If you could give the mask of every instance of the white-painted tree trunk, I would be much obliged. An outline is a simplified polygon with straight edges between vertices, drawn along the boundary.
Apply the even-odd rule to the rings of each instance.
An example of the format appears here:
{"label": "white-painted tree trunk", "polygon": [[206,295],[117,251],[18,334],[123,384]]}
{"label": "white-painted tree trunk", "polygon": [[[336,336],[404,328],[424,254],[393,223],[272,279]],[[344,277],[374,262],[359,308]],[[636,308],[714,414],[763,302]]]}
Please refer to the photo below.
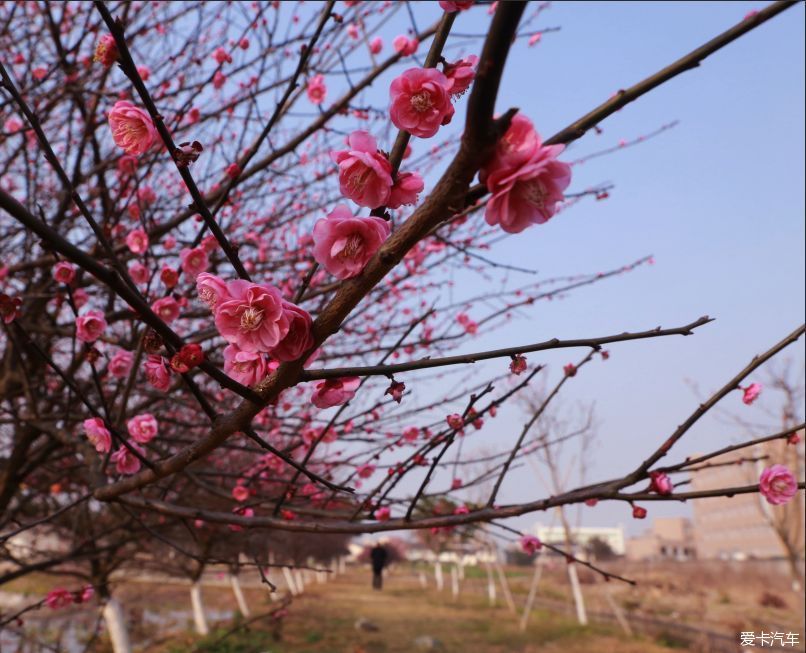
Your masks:
{"label": "white-painted tree trunk", "polygon": [[342,574],[346,573],[346,558],[343,556],[339,558],[339,573]]}
{"label": "white-painted tree trunk", "polygon": [[299,569],[295,569],[294,572],[295,583],[299,594],[303,593],[305,588],[305,580],[302,573]]}
{"label": "white-painted tree trunk", "polygon": [[104,606],[103,611],[103,615],[110,637],[114,653],[131,653],[131,648],[129,636],[125,618],[120,603],[113,597],[108,600]]}
{"label": "white-painted tree trunk", "polygon": [[296,596],[300,593],[296,585],[293,575],[288,567],[282,567],[283,575],[287,585],[288,589],[292,596]]}
{"label": "white-painted tree trunk", "polygon": [[579,581],[575,563],[571,562],[567,564],[568,574],[575,603],[576,611],[578,622],[582,625],[587,625],[588,621],[583,597]]}
{"label": "white-painted tree trunk", "polygon": [[529,592],[519,626],[521,632],[525,632],[528,622],[536,596],[537,590],[542,573],[545,549],[542,549],[538,556]]}
{"label": "white-painted tree trunk", "polygon": [[434,569],[436,586],[439,591],[442,591],[444,587],[444,583],[441,562],[437,560],[434,565]]}
{"label": "white-painted tree trunk", "polygon": [[496,587],[494,577],[492,572],[492,568],[489,562],[485,563],[487,573],[488,589],[488,597],[490,606],[493,607],[496,605]]}
{"label": "white-painted tree trunk", "polygon": [[237,602],[239,610],[244,617],[249,617],[251,613],[243,592],[238,576],[234,574],[230,574],[229,577],[231,586]]}
{"label": "white-painted tree trunk", "polygon": [[451,568],[451,579],[452,595],[454,600],[458,600],[459,594],[459,573],[458,568],[455,564]]}
{"label": "white-painted tree trunk", "polygon": [[190,592],[194,624],[196,632],[200,635],[205,636],[209,634],[209,629],[204,609],[201,590],[201,585],[199,580],[195,580],[191,586]]}
{"label": "white-painted tree trunk", "polygon": [[419,581],[422,589],[426,589],[427,587],[427,577],[425,573],[426,572],[420,571],[419,574]]}
{"label": "white-painted tree trunk", "polygon": [[627,636],[632,637],[633,633],[632,629],[622,609],[615,600],[612,595],[612,591],[608,582],[606,585],[604,593],[609,605],[614,613],[618,622]]}
{"label": "white-painted tree trunk", "polygon": [[499,581],[501,585],[503,595],[508,607],[513,613],[517,613],[517,609],[515,605],[514,600],[507,581],[503,567],[500,562],[496,559],[495,566],[499,577]]}

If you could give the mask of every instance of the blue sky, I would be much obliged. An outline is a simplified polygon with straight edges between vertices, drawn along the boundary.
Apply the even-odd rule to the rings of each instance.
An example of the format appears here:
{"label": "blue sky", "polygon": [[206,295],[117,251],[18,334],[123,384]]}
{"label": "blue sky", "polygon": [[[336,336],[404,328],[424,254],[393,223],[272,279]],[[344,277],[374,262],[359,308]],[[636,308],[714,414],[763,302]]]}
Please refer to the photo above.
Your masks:
{"label": "blue sky", "polygon": [[[705,393],[719,388],[752,358],[801,324],[804,315],[804,8],[801,3],[708,58],[700,68],[681,75],[601,123],[602,135],[588,134],[563,156],[569,160],[652,131],[676,119],[679,125],[644,144],[576,166],[571,191],[608,181],[616,185],[608,201],[583,203],[546,224],[500,241],[488,257],[537,268],[547,276],[604,271],[653,253],[655,265],[580,291],[559,302],[540,304],[529,316],[463,345],[465,352],[539,341],[553,337],[585,337],[684,324],[706,314],[718,319],[692,336],[615,345],[610,361],[589,366],[570,385],[562,403],[571,416],[577,403],[595,401],[599,438],[590,452],[590,481],[628,472],[650,453],[699,404],[691,380]],[[733,25],[762,3],[726,2],[560,2],[542,14],[535,27],[561,26],[533,49],[521,42],[511,52],[497,106],[499,113],[514,105],[530,117],[543,136],[551,135],[608,98],[615,91],[638,82]],[[675,450],[669,462],[735,441],[742,432],[710,417],[694,428]],[[513,405],[473,440],[473,446],[496,447],[514,441],[525,416]],[[533,500],[547,494],[530,466],[515,471],[500,495],[501,503]],[[583,513],[582,523],[589,525],[625,524],[632,533],[649,524],[632,520],[624,504],[602,504]],[[736,394],[725,400],[724,408],[770,424],[761,408],[774,405],[768,395],[748,409]],[[483,7],[459,15],[455,31],[483,33],[490,18]],[[556,382],[563,364],[582,355],[567,351],[529,359],[552,365],[548,383]],[[652,504],[649,516],[689,513],[686,506]],[[421,27],[439,15],[438,7],[425,7],[417,4]],[[803,341],[786,352],[800,364],[803,358]],[[522,528],[550,516],[532,515],[516,521]],[[401,31],[400,15],[390,27],[390,37]],[[461,126],[462,107],[454,122]]]}

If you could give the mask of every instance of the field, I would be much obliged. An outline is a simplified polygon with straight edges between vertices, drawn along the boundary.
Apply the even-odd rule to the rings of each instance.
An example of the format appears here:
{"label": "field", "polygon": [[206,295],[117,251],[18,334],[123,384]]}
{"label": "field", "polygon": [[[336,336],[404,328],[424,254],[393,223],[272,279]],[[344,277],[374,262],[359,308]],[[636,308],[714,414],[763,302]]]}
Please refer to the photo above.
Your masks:
{"label": "field", "polygon": [[[204,577],[203,596],[211,633],[206,638],[193,634],[188,583],[173,578],[120,575],[113,590],[126,610],[135,651],[146,653],[393,653],[424,650],[464,653],[512,651],[518,653],[555,652],[652,653],[675,650],[735,651],[739,632],[781,630],[803,634],[795,598],[786,588],[785,576],[768,565],[686,564],[646,565],[612,564],[607,567],[639,581],[636,587],[613,581],[607,584],[594,574],[580,574],[590,625],[578,625],[563,564],[555,560],[544,569],[534,609],[523,633],[518,627],[532,575],[530,567],[508,567],[505,573],[517,613],[505,602],[500,582],[496,583],[495,605],[490,605],[486,569],[468,566],[454,596],[447,565],[443,590],[436,589],[432,566],[399,565],[390,570],[383,591],[371,590],[369,570],[363,566],[348,567],[345,574],[332,574],[326,583],[310,574],[301,596],[289,597],[281,573],[271,574],[279,589],[272,597],[256,576],[243,574],[242,585],[251,616],[242,617],[224,571],[212,571]],[[89,607],[63,611],[42,610],[27,617],[27,628],[48,637],[66,653],[83,651],[87,636],[97,622],[97,609]],[[52,585],[51,580],[41,576],[3,587],[4,594],[25,593],[32,599]],[[88,650],[100,653],[110,650],[101,633]],[[629,635],[616,620],[613,605],[618,605],[629,623]],[[13,650],[8,643],[20,644],[4,633],[0,650]],[[39,652],[33,645],[23,651]]]}

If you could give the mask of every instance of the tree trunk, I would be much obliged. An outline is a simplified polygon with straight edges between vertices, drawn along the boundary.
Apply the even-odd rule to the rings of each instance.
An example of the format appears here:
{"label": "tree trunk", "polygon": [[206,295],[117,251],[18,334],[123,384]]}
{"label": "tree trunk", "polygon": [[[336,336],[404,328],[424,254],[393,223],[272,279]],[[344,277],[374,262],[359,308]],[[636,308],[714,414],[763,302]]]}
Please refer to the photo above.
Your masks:
{"label": "tree trunk", "polygon": [[103,608],[103,616],[106,623],[114,653],[131,653],[131,648],[129,636],[124,614],[120,604],[114,597],[108,599]]}
{"label": "tree trunk", "polygon": [[197,579],[192,583],[190,593],[195,630],[200,635],[205,636],[209,634],[209,629],[203,605],[200,581]]}
{"label": "tree trunk", "polygon": [[578,577],[576,566],[574,562],[567,563],[568,574],[575,603],[577,618],[581,625],[587,625],[588,622],[586,612],[584,601]]}
{"label": "tree trunk", "polygon": [[239,610],[244,617],[249,617],[251,613],[242,590],[238,576],[235,574],[230,574],[229,577],[231,586],[237,602]]}

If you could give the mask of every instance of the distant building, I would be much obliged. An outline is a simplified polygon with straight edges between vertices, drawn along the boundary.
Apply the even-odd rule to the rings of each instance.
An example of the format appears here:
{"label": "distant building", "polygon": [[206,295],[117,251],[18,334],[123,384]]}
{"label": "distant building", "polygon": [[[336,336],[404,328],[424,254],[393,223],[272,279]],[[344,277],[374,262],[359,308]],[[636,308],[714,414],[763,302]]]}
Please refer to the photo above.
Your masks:
{"label": "distant building", "polygon": [[[728,559],[767,558],[784,557],[786,553],[765,515],[771,516],[772,509],[757,492],[726,497],[703,498],[692,502],[697,550],[700,557]],[[692,491],[700,491],[744,486],[756,484],[761,470],[774,462],[784,462],[794,469],[798,454],[802,456],[802,442],[798,449],[779,440],[751,449],[734,452],[708,460],[711,466],[692,474]],[[788,523],[795,524],[800,533],[795,536],[803,548],[803,494],[801,491],[790,504],[775,510],[790,510],[794,513]],[[767,456],[765,460],[739,464],[743,458]]]}
{"label": "distant building", "polygon": [[626,550],[627,558],[631,560],[669,560],[684,561],[693,559],[697,557],[696,543],[691,522],[687,517],[667,517],[654,519],[651,528],[641,535],[628,539]]}
{"label": "distant building", "polygon": [[[595,538],[606,543],[616,555],[625,555],[625,542],[623,526],[614,527],[571,527],[571,538],[573,543],[583,549]],[[547,526],[537,523],[533,529],[533,533],[543,542],[563,547],[565,543],[565,530],[560,526]]]}

